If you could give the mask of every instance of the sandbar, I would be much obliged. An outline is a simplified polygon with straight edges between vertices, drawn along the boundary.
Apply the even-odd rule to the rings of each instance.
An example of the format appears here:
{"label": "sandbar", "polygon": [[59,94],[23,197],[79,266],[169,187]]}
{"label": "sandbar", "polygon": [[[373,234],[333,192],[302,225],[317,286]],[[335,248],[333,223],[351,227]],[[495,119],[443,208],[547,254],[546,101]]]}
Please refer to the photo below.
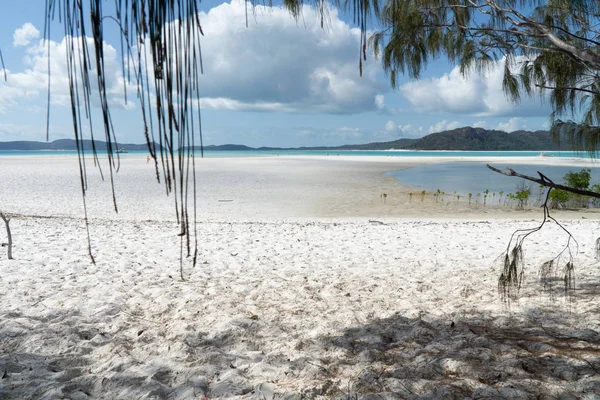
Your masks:
{"label": "sandbar", "polygon": [[[594,398],[600,390],[600,322],[598,305],[600,270],[596,255],[599,222],[595,210],[557,213],[561,226],[551,223],[525,241],[525,286],[508,305],[497,291],[503,253],[515,229],[537,227],[542,219],[540,209],[519,210],[447,200],[409,198],[410,188],[381,173],[440,160],[384,157],[274,157],[198,159],[198,264],[192,267],[175,221],[173,200],[155,180],[154,169],[141,157],[125,156],[115,182],[119,213],[113,211],[110,186],[89,164],[87,198],[94,265],[88,257],[77,164],[73,157],[0,158],[0,209],[11,216],[15,260],[8,261],[0,247],[0,398],[170,398],[286,399],[513,398]],[[540,284],[540,265],[561,253],[570,238],[563,227],[571,233],[577,288],[566,297],[561,281],[566,252],[556,268],[556,279]],[[545,160],[541,163],[568,162],[579,168],[581,161]],[[7,241],[0,225],[0,243]]]}

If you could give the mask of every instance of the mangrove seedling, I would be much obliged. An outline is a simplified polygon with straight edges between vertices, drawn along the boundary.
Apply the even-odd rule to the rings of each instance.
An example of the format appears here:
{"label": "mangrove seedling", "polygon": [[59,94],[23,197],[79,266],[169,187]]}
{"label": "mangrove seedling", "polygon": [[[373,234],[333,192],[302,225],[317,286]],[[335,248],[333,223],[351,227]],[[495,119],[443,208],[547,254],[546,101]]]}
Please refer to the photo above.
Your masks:
{"label": "mangrove seedling", "polygon": [[386,204],[386,200],[388,195],[386,194],[388,193],[382,193],[381,196],[383,199],[383,203]]}

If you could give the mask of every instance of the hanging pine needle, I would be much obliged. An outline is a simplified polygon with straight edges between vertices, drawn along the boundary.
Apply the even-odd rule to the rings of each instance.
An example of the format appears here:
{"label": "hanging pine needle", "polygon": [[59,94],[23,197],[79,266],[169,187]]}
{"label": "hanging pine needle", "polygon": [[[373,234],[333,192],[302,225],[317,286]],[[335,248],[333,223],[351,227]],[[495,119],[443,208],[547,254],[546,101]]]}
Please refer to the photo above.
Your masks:
{"label": "hanging pine needle", "polygon": [[[198,142],[202,146],[199,103],[199,76],[202,72],[200,44],[201,31],[197,1],[175,0],[170,1],[148,0],[115,0],[113,8],[101,0],[90,0],[89,5],[79,0],[47,0],[46,11],[45,38],[50,39],[50,22],[57,17],[64,27],[71,111],[79,165],[81,186],[90,255],[93,261],[86,202],[87,182],[86,157],[91,157],[104,180],[105,176],[99,161],[96,142],[98,126],[93,122],[92,103],[99,102],[103,138],[106,143],[108,166],[106,177],[111,183],[114,211],[119,212],[114,185],[114,175],[119,168],[118,140],[112,121],[110,101],[106,78],[111,71],[105,70],[105,29],[107,24],[117,25],[120,32],[122,72],[123,78],[135,85],[143,123],[143,133],[150,156],[154,161],[157,181],[164,184],[166,193],[172,195],[176,216],[186,255],[197,263],[197,238],[192,242],[190,235],[196,236],[195,224],[197,220],[194,148]],[[91,151],[83,147],[83,140],[86,129],[91,135]],[[124,82],[124,100],[128,99],[126,82]]]}
{"label": "hanging pine needle", "polygon": [[[166,193],[172,195],[182,248],[195,265],[198,253],[196,227],[197,216],[196,197],[195,149],[197,142],[203,155],[201,125],[199,76],[203,73],[200,39],[203,33],[199,17],[199,0],[114,0],[114,7],[101,0],[46,0],[46,16],[44,35],[48,42],[48,58],[50,54],[49,42],[51,22],[56,18],[64,27],[69,92],[74,135],[76,143],[89,252],[93,261],[86,201],[87,183],[86,157],[90,156],[104,180],[96,144],[97,129],[92,120],[92,102],[99,104],[108,165],[107,178],[111,183],[113,207],[118,212],[117,200],[114,187],[114,175],[119,169],[118,140],[112,121],[110,101],[106,79],[109,73],[104,62],[105,25],[116,24],[120,33],[121,72],[123,77],[123,99],[127,102],[127,82],[135,84],[143,125],[143,134],[150,156],[154,161],[157,182],[164,184]],[[378,0],[361,0],[343,1],[335,0],[334,5],[353,9],[355,20],[361,29],[360,66],[366,57],[367,25],[372,12],[379,16]],[[301,16],[304,0],[284,0],[284,5],[296,19]],[[326,0],[312,0],[323,25],[327,9]],[[91,155],[83,145],[84,134],[88,130],[91,140]],[[48,68],[48,97],[50,94],[50,62]],[[49,97],[47,119],[47,134],[49,131]],[[254,6],[260,1],[252,0],[248,4]],[[272,5],[270,0],[262,2]]]}

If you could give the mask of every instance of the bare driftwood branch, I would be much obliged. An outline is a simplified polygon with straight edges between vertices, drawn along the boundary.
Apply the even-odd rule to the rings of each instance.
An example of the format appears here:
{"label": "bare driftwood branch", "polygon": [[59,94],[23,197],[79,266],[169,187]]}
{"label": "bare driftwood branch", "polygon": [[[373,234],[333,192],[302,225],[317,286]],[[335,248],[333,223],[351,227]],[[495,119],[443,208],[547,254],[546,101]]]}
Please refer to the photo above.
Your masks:
{"label": "bare driftwood branch", "polygon": [[[555,223],[569,236],[567,242],[563,249],[553,258],[543,263],[540,269],[540,273],[543,286],[552,294],[552,283],[557,270],[562,268],[565,295],[571,295],[575,283],[574,272],[573,250],[577,253],[578,243],[570,232],[551,215],[548,205],[550,194],[553,189],[563,190],[586,196],[600,198],[600,193],[577,189],[555,183],[543,174],[538,171],[540,178],[536,178],[518,173],[511,168],[507,168],[509,172],[504,172],[487,164],[487,168],[504,175],[518,177],[535,182],[549,188],[542,206],[543,210],[543,219],[539,226],[533,228],[516,230],[512,235],[506,250],[502,255],[503,269],[498,282],[499,293],[506,303],[515,298],[523,283],[524,276],[523,243],[528,236],[542,229],[549,220]],[[576,246],[572,250],[572,242]]]}
{"label": "bare driftwood branch", "polygon": [[10,219],[7,217],[1,211],[0,213],[0,217],[4,222],[6,228],[8,240],[7,246],[8,248],[8,259],[11,260],[13,259],[12,254],[12,237],[10,227],[9,225]]}
{"label": "bare driftwood branch", "polygon": [[550,188],[557,189],[581,195],[596,198],[600,198],[600,193],[586,190],[579,189],[575,188],[554,183],[553,181],[537,170],[537,172],[540,177],[541,178],[537,178],[526,175],[521,174],[515,171],[511,168],[507,167],[508,172],[503,171],[488,164],[487,163],[487,167],[493,171],[507,176],[517,177],[531,181]]}
{"label": "bare driftwood branch", "polygon": [[[530,235],[541,230],[548,221],[554,222],[569,236],[566,244],[560,252],[553,258],[543,263],[540,268],[540,274],[542,283],[545,289],[549,291],[552,297],[552,284],[555,274],[560,271],[560,267],[562,267],[564,287],[565,294],[570,295],[575,285],[573,252],[577,252],[578,247],[578,243],[569,231],[554,218],[550,215],[550,211],[548,205],[549,195],[551,190],[546,194],[546,198],[543,204],[543,219],[539,226],[533,228],[516,230],[512,235],[506,250],[501,256],[503,265],[503,270],[499,278],[498,285],[499,292],[504,302],[508,304],[510,300],[515,298],[523,283],[524,277],[523,244],[526,238]],[[573,243],[576,249],[571,248]]]}

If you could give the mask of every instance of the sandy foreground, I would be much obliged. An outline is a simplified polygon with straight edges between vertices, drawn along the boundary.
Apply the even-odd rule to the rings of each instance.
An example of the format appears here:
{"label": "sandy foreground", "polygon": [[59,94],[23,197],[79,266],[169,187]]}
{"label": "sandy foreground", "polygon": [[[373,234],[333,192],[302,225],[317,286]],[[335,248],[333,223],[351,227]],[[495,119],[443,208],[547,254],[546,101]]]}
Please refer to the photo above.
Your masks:
{"label": "sandy foreground", "polygon": [[[204,159],[199,161],[199,264],[193,269],[188,259],[183,261],[184,282],[180,278],[180,245],[172,200],[154,180],[154,170],[140,158],[126,155],[116,181],[119,214],[112,212],[109,185],[90,169],[88,202],[95,266],[88,260],[76,161],[70,157],[0,158],[0,210],[12,215],[15,261],[6,260],[5,247],[0,248],[0,399],[72,398],[138,399],[238,398],[243,399],[581,398],[596,399],[600,390],[600,268],[595,256],[600,224],[598,211],[556,213],[577,241],[575,290],[569,301],[557,280],[549,291],[540,284],[539,265],[560,253],[568,236],[554,223],[531,236],[525,244],[526,285],[508,309],[498,296],[497,285],[501,267],[497,261],[515,230],[539,225],[540,209],[522,211],[496,206],[471,205],[448,196],[443,199],[410,197],[411,189],[380,173],[437,160],[360,157],[285,157],[234,159]],[[543,160],[539,163],[567,163],[581,168],[580,161]],[[6,242],[4,227],[0,224],[0,243]]]}

